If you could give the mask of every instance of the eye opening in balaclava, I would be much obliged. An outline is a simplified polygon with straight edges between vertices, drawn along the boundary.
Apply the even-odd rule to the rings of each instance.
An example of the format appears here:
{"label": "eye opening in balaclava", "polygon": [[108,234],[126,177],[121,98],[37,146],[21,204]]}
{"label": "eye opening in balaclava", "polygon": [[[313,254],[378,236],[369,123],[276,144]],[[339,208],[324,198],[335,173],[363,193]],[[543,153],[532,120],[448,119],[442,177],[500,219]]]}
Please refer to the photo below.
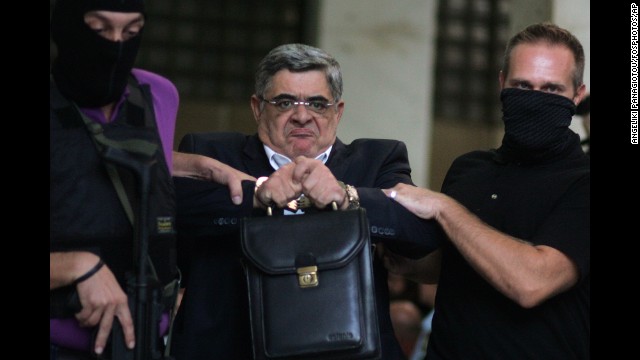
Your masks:
{"label": "eye opening in balaclava", "polygon": [[82,107],[100,107],[117,101],[123,93],[140,45],[142,29],[137,36],[122,42],[115,42],[104,38],[89,27],[84,20],[85,14],[90,11],[138,12],[144,14],[144,2],[140,0],[57,0],[54,6],[51,22],[51,36],[57,47],[58,55],[53,63],[52,74],[58,88],[62,94]]}

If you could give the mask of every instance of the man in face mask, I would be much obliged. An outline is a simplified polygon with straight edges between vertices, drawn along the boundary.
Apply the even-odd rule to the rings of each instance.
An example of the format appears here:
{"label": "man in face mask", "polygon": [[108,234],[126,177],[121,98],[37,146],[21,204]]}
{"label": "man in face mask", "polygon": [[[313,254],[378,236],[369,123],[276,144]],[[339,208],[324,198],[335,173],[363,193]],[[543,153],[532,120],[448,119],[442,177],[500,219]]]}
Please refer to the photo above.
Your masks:
{"label": "man in face mask", "polygon": [[[57,0],[51,18],[51,35],[58,48],[58,55],[52,66],[50,82],[50,272],[51,358],[91,358],[90,352],[103,354],[114,320],[122,325],[125,344],[134,349],[136,342],[131,312],[127,302],[125,273],[134,271],[133,216],[141,206],[136,180],[132,173],[117,167],[109,168],[100,154],[106,145],[111,146],[115,140],[145,145],[145,149],[152,148],[151,156],[155,163],[150,177],[149,214],[148,224],[150,257],[154,275],[161,284],[168,284],[175,276],[175,198],[171,175],[205,179],[229,185],[233,203],[241,203],[242,192],[241,179],[256,180],[213,159],[199,155],[183,154],[172,151],[178,96],[175,86],[165,78],[147,71],[133,68],[145,22],[144,4],[142,0]],[[78,306],[72,306],[74,297]]]}
{"label": "man in face mask", "polygon": [[568,128],[577,105],[585,95],[585,86],[582,82],[584,63],[583,47],[574,36],[560,27],[546,23],[528,26],[509,41],[499,77],[505,129],[502,145],[496,150],[471,152],[456,159],[449,170],[440,193],[403,184],[384,190],[386,194],[422,218],[435,220],[442,226],[449,240],[439,250],[420,260],[412,261],[385,250],[385,264],[390,270],[421,282],[438,283],[433,329],[427,352],[427,359],[456,359],[485,358],[588,359],[590,346],[590,161],[581,149],[579,136]]}

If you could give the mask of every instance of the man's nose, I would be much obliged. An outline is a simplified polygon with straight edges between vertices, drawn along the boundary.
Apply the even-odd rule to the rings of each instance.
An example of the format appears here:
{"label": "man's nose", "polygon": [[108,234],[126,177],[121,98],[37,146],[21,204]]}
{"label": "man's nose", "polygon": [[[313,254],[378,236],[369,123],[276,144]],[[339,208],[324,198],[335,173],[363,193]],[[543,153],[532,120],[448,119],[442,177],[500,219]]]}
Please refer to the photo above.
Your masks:
{"label": "man's nose", "polygon": [[120,42],[124,41],[124,32],[121,30],[112,30],[105,34],[104,33],[104,37],[109,40],[115,42]]}
{"label": "man's nose", "polygon": [[298,121],[300,122],[304,122],[308,121],[312,119],[311,111],[304,104],[300,103],[301,104],[296,105],[294,109],[294,111],[293,118]]}

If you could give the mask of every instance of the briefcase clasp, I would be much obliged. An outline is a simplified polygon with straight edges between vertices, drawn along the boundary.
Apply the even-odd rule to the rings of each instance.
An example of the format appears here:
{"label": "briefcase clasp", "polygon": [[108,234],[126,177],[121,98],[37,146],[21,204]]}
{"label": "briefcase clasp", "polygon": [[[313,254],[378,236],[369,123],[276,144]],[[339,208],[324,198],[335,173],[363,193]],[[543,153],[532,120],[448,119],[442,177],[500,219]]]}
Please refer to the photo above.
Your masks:
{"label": "briefcase clasp", "polygon": [[317,266],[309,266],[305,267],[297,268],[299,286],[302,288],[314,287],[318,286]]}

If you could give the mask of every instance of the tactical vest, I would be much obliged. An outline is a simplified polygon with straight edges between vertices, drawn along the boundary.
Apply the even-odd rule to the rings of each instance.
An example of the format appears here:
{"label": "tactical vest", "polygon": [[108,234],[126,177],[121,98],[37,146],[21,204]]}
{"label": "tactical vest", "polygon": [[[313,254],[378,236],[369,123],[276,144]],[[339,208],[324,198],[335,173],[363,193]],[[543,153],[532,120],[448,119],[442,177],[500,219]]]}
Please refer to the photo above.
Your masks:
{"label": "tactical vest", "polygon": [[[127,273],[137,271],[134,267],[134,231],[98,151],[78,109],[61,95],[51,79],[50,100],[50,251],[89,251],[101,257],[125,290]],[[128,85],[130,94],[122,106],[115,120],[103,126],[105,138],[116,140],[141,139],[157,144],[156,161],[151,178],[147,223],[149,238],[149,251],[151,262],[161,284],[167,284],[176,278],[175,209],[175,193],[172,180],[166,163],[157,128],[149,86],[139,84],[132,77]],[[138,179],[129,169],[116,167],[135,216],[139,213],[140,195]],[[68,286],[51,291],[50,317],[70,316],[57,303],[54,298],[64,299],[75,291],[75,287]]]}

